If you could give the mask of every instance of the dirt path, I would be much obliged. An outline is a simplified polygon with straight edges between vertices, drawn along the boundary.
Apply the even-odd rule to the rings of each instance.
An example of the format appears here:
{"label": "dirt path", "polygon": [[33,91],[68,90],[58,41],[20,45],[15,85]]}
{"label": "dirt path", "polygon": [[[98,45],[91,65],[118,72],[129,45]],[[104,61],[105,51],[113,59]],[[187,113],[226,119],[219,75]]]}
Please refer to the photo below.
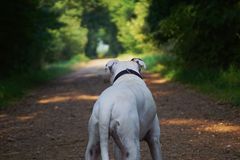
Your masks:
{"label": "dirt path", "polygon": [[[77,160],[84,159],[84,153],[87,142],[87,122],[91,113],[91,109],[97,97],[109,84],[104,82],[103,69],[106,60],[96,60],[90,62],[82,69],[48,84],[37,89],[16,105],[6,110],[0,112],[0,160]],[[205,96],[199,94],[179,84],[166,82],[157,75],[151,74],[144,74],[145,79],[155,98],[158,108],[158,114],[160,118],[162,135],[161,139],[164,157],[164,160],[240,160],[240,110],[225,104],[219,104],[211,100]],[[143,160],[151,160],[150,155],[145,143],[142,143],[141,152]]]}

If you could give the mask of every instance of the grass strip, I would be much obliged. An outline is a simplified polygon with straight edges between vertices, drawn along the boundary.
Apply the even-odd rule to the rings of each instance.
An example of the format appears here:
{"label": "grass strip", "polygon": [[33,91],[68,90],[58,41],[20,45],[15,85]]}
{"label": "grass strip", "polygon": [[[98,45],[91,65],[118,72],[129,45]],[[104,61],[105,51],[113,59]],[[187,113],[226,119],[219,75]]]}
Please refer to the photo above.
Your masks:
{"label": "grass strip", "polygon": [[32,89],[40,85],[56,78],[69,72],[73,70],[74,66],[80,63],[86,62],[89,60],[85,56],[81,54],[82,55],[79,54],[71,59],[71,60],[64,62],[60,62],[52,64],[46,66],[42,69],[41,70],[33,71],[33,70],[23,74],[14,74],[6,79],[0,80],[0,108],[4,108],[17,101]]}

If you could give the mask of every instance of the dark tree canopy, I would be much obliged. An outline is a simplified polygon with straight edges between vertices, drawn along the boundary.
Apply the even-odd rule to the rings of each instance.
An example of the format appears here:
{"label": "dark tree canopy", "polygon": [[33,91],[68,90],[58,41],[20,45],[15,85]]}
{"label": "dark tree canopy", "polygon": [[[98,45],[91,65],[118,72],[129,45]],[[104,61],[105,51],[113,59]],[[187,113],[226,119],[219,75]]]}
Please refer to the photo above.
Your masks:
{"label": "dark tree canopy", "polygon": [[55,20],[59,15],[47,9],[48,8],[47,4],[40,7],[39,1],[35,1],[27,0],[25,1],[17,0],[14,1],[3,1],[1,5],[1,11],[0,41],[1,45],[0,64],[0,70],[1,74],[5,74],[11,71],[22,71],[31,66],[33,68],[39,68],[47,53],[47,48],[52,36],[48,33],[47,29],[54,28],[58,28],[61,24]]}
{"label": "dark tree canopy", "polygon": [[174,44],[174,52],[185,66],[200,67],[223,68],[229,67],[231,65],[240,66],[240,9],[239,0],[233,0],[229,1],[221,0],[202,1],[190,0],[175,0],[171,1],[165,0],[152,0],[149,10],[149,14],[147,19],[150,29],[150,34],[158,44],[168,43],[169,42]]}
{"label": "dark tree canopy", "polygon": [[199,67],[226,68],[232,65],[236,66],[240,66],[240,0],[213,0],[209,1],[185,0],[117,0],[109,2],[109,0],[53,0],[49,1],[45,0],[13,0],[11,1],[2,1],[0,11],[0,42],[1,46],[0,63],[0,76],[5,77],[15,72],[25,72],[38,69],[49,63],[62,60],[67,60],[77,54],[85,54],[90,57],[98,57],[96,51],[97,43],[101,40],[110,46],[107,56],[112,57],[124,52],[137,53],[148,52],[149,44],[153,42],[159,47],[171,45],[171,52],[175,54],[182,66]]}

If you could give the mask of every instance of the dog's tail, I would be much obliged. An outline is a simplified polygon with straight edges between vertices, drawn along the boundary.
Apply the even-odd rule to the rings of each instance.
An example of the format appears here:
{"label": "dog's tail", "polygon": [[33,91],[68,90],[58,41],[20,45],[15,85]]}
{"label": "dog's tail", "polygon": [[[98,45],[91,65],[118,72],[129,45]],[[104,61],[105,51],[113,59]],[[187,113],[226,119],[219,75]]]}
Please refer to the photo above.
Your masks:
{"label": "dog's tail", "polygon": [[109,131],[111,115],[111,113],[113,106],[104,104],[106,105],[103,105],[101,106],[105,108],[100,108],[99,113],[99,129],[100,139],[101,155],[102,160],[109,160],[108,147]]}

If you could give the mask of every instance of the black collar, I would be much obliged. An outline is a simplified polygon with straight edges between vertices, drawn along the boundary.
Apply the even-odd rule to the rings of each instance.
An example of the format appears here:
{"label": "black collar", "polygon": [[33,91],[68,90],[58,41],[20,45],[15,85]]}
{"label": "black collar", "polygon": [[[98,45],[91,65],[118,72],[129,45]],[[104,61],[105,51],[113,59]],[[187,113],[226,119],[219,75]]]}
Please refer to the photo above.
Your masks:
{"label": "black collar", "polygon": [[139,74],[139,73],[135,71],[130,69],[125,69],[127,70],[124,70],[118,73],[115,78],[114,77],[113,83],[120,77],[125,74],[133,74],[137,76],[142,79],[144,78]]}

